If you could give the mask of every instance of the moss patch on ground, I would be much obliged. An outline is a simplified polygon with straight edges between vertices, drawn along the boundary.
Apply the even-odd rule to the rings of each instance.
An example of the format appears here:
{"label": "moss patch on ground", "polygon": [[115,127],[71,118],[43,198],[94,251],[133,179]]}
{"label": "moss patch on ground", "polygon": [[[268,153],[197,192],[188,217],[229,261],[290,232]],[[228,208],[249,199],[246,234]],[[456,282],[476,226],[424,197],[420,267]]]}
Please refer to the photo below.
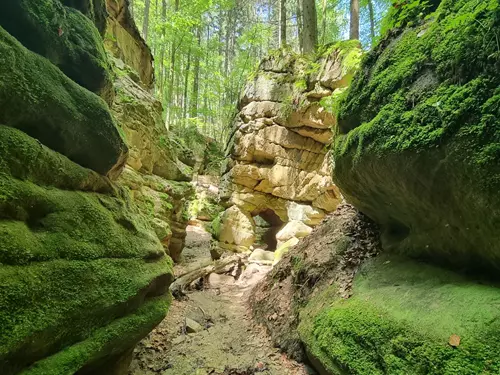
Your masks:
{"label": "moss patch on ground", "polygon": [[[303,319],[299,329],[302,338],[310,352],[333,374],[434,374],[438,375],[465,374],[497,374],[500,370],[500,345],[496,339],[500,333],[500,290],[494,285],[475,280],[469,280],[452,272],[406,259],[390,256],[381,256],[366,263],[355,278],[353,296],[346,300],[335,297],[335,287],[330,287],[324,294],[316,296],[302,313]],[[451,335],[460,335],[460,345],[454,348],[448,344]]]}

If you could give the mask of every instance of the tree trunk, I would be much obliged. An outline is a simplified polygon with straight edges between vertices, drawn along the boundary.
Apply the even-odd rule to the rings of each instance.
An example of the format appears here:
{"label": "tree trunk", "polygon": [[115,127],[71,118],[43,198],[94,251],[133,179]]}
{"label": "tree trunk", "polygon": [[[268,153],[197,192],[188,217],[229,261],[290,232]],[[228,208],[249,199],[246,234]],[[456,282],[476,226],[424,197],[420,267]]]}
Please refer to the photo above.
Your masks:
{"label": "tree trunk", "polygon": [[[167,94],[167,102],[166,104],[168,108],[166,118],[166,125],[167,129],[170,129],[170,126],[173,119],[172,115],[173,109],[173,104],[172,102],[174,98],[173,92],[175,79],[176,52],[177,47],[174,40],[172,41],[171,52],[170,71],[169,78],[169,84]],[[179,0],[175,0],[174,10],[176,13],[179,9]]]}
{"label": "tree trunk", "polygon": [[161,21],[162,19],[161,36],[160,61],[159,62],[159,83],[160,87],[159,91],[164,95],[164,89],[165,85],[164,84],[165,80],[164,79],[164,75],[165,45],[165,31],[166,15],[166,11],[167,5],[166,0],[162,0]]}
{"label": "tree trunk", "polygon": [[301,1],[303,0],[297,0],[296,5],[296,11],[297,29],[298,42],[299,48],[301,53],[303,53],[302,47],[303,45],[303,20],[301,8]]}
{"label": "tree trunk", "polygon": [[145,0],[144,17],[143,28],[142,28],[144,40],[147,41],[148,33],[149,22],[150,4],[150,0]]}
{"label": "tree trunk", "polygon": [[188,51],[186,67],[185,72],[183,100],[183,119],[187,119],[188,99],[188,95],[189,77],[191,66],[191,47]]}
{"label": "tree trunk", "polygon": [[195,56],[194,62],[193,77],[193,83],[192,94],[190,104],[190,117],[198,117],[198,108],[199,86],[200,64],[200,58],[199,54],[201,50],[201,27],[198,27],[197,31],[198,45],[198,52]]}
{"label": "tree trunk", "polygon": [[317,32],[317,20],[316,7],[315,0],[302,0],[303,27],[303,43],[302,47],[303,53],[310,53],[315,51],[317,46],[318,39]]}
{"label": "tree trunk", "polygon": [[279,7],[280,15],[280,31],[279,36],[280,34],[280,39],[279,43],[280,47],[284,47],[286,45],[287,41],[287,17],[286,4],[286,0],[280,0],[280,9]]}
{"label": "tree trunk", "polygon": [[359,30],[360,24],[359,26],[360,9],[359,0],[351,0],[350,5],[350,39],[353,40],[359,40]]}
{"label": "tree trunk", "polygon": [[373,0],[368,0],[368,4],[370,23],[370,28],[371,40],[371,44],[373,44],[375,37],[375,18],[374,13]]}
{"label": "tree trunk", "polygon": [[324,44],[326,43],[326,34],[327,14],[327,0],[322,0],[322,27],[321,31],[322,39],[321,38],[322,44]]}

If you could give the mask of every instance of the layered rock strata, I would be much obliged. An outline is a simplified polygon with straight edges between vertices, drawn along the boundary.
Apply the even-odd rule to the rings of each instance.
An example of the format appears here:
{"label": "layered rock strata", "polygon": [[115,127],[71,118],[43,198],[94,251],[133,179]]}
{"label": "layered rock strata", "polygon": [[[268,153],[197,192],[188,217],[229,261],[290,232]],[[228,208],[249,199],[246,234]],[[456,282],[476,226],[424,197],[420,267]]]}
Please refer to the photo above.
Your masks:
{"label": "layered rock strata", "polygon": [[179,260],[186,235],[186,228],[189,217],[187,211],[189,202],[195,189],[189,184],[192,172],[191,168],[178,160],[176,149],[171,139],[172,135],[167,130],[162,120],[162,105],[151,93],[153,81],[152,58],[149,48],[141,37],[129,12],[126,1],[109,1],[108,5],[109,19],[106,35],[106,47],[113,55],[113,65],[116,76],[114,83],[116,94],[111,110],[123,131],[129,150],[127,165],[119,181],[130,189],[130,194],[142,211],[150,220],[161,243],[175,261]]}
{"label": "layered rock strata", "polygon": [[333,134],[331,129],[335,124],[334,116],[325,108],[323,99],[335,95],[348,85],[351,73],[342,63],[344,56],[340,49],[333,48],[316,62],[309,62],[283,50],[276,56],[269,57],[262,62],[253,80],[248,83],[239,104],[240,111],[235,120],[231,137],[227,147],[227,161],[224,167],[221,185],[221,198],[227,208],[222,217],[218,238],[222,247],[232,250],[243,251],[248,249],[256,242],[254,216],[262,216],[276,231],[290,221],[297,221],[309,226],[317,225],[324,217],[326,213],[334,210],[342,199],[330,176],[331,167],[328,149]]}

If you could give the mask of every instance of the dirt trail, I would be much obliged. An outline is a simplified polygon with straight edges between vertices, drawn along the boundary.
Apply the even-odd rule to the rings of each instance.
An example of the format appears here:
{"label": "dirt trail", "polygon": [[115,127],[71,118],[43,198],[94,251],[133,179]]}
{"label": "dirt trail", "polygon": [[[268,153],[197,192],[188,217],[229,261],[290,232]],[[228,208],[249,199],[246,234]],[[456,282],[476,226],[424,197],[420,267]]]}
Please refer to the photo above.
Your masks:
{"label": "dirt trail", "polygon": [[[210,284],[202,290],[192,292],[182,301],[174,300],[168,315],[160,325],[137,346],[131,366],[130,375],[148,375],[152,374],[173,375],[243,375],[254,374],[277,375],[305,375],[313,373],[303,365],[290,360],[273,347],[271,341],[262,328],[256,325],[251,318],[247,303],[250,290],[269,271],[270,267],[251,263],[236,280],[232,275],[220,275],[212,274],[209,278]],[[202,266],[210,261],[210,235],[200,227],[190,226],[184,252],[184,262],[176,267],[175,274],[179,275]]]}

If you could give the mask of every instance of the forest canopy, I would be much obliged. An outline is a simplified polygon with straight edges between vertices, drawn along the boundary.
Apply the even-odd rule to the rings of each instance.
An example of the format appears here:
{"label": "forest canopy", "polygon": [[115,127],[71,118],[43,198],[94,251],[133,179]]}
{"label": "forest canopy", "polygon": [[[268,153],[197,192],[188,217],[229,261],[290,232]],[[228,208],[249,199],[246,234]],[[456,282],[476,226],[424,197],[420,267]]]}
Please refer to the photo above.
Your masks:
{"label": "forest canopy", "polygon": [[287,48],[297,53],[310,53],[317,46],[326,45],[345,39],[359,39],[363,48],[369,48],[378,37],[383,16],[391,5],[392,0],[130,0],[131,12],[144,38],[152,50],[155,61],[156,82],[155,93],[165,106],[165,125],[181,134],[189,128],[195,127],[205,135],[223,142],[236,109],[235,104],[248,77],[262,58],[278,48]]}

